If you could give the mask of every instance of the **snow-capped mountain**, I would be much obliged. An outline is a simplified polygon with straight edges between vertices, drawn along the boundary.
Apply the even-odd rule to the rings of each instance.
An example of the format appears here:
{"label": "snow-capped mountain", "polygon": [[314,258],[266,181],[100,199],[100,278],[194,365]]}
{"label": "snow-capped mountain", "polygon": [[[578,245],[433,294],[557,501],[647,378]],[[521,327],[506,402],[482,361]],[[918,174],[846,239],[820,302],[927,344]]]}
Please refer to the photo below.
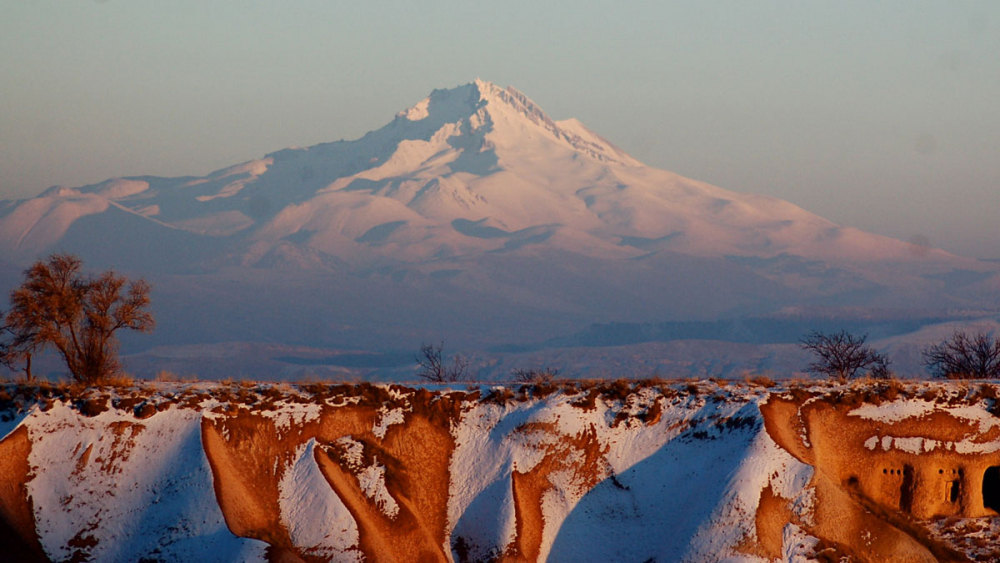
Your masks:
{"label": "snow-capped mountain", "polygon": [[[379,129],[359,139],[284,150],[198,178],[119,178],[76,189],[56,187],[31,200],[9,203],[0,224],[0,248],[6,258],[23,263],[58,247],[80,230],[99,231],[100,225],[124,235],[165,237],[169,229],[182,245],[188,232],[203,239],[240,241],[223,247],[218,252],[237,252],[242,264],[257,264],[275,252],[364,262],[377,257],[414,262],[541,246],[602,258],[640,257],[661,249],[703,256],[777,256],[783,253],[838,262],[907,261],[918,251],[910,244],[841,227],[776,198],[731,192],[643,165],[574,119],[554,121],[519,91],[478,81],[449,90],[438,90]],[[949,260],[946,254],[932,249],[924,260]]]}
{"label": "snow-capped mountain", "polygon": [[[783,200],[722,189],[644,165],[574,119],[555,121],[519,91],[479,81],[434,93],[360,139],[283,150],[197,178],[123,177],[79,188],[53,188],[32,199],[0,203],[0,259],[20,266],[57,250],[73,251],[94,267],[112,267],[148,276],[169,276],[169,283],[159,285],[161,303],[184,310],[165,310],[167,340],[185,342],[258,340],[369,346],[390,334],[412,341],[450,330],[469,343],[494,344],[526,337],[550,337],[600,321],[641,322],[774,311],[787,306],[976,307],[996,305],[997,266],[834,224]],[[321,317],[300,333],[301,315]],[[472,316],[478,335],[463,327],[462,316]],[[190,328],[199,315],[214,329]]]}

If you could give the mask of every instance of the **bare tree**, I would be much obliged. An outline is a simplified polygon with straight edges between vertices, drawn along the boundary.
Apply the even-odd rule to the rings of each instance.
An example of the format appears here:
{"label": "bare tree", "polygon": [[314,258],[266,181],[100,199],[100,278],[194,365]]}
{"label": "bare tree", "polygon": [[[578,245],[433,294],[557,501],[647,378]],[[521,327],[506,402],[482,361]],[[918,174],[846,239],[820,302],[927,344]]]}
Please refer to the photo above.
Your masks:
{"label": "bare tree", "polygon": [[10,294],[11,307],[4,319],[0,361],[8,365],[23,359],[27,362],[26,373],[30,378],[30,361],[32,353],[51,346],[61,354],[74,379],[84,384],[95,384],[119,371],[117,331],[125,329],[147,332],[153,329],[154,321],[148,309],[150,286],[143,280],[132,281],[110,270],[92,278],[83,274],[81,260],[69,254],[56,254],[43,261],[37,262],[25,271],[25,281]]}
{"label": "bare tree", "polygon": [[419,355],[414,357],[419,366],[417,374],[420,378],[433,382],[447,383],[465,380],[469,366],[469,360],[460,354],[455,355],[450,366],[445,365],[443,354],[443,343],[436,346],[429,344],[422,344]]}
{"label": "bare tree", "polygon": [[929,367],[933,376],[951,379],[993,379],[1000,378],[1000,341],[991,334],[980,333],[970,334],[963,331],[955,331],[953,335],[940,343],[929,347],[922,352],[924,364]]}
{"label": "bare tree", "polygon": [[867,335],[856,336],[845,331],[830,334],[814,331],[800,341],[800,346],[814,354],[818,358],[807,367],[807,371],[829,377],[836,378],[842,382],[866,373],[877,378],[888,378],[893,375],[889,367],[891,361],[866,344]]}

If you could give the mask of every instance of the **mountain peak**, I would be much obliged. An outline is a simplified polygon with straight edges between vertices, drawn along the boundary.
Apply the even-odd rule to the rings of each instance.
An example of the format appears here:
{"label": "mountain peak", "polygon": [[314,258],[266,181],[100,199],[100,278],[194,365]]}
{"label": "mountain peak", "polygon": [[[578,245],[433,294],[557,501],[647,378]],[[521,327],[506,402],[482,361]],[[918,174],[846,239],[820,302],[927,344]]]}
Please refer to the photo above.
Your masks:
{"label": "mountain peak", "polygon": [[[468,121],[476,131],[484,126],[495,136],[506,136],[514,145],[519,144],[526,127],[530,131],[540,129],[544,136],[602,163],[636,166],[642,164],[603,138],[589,130],[576,120],[555,121],[537,104],[520,91],[511,86],[503,87],[478,78],[472,82],[449,89],[436,89],[426,98],[396,115],[397,120],[422,123],[421,128]],[[507,133],[497,133],[497,127],[508,129]]]}
{"label": "mountain peak", "polygon": [[484,105],[492,110],[499,111],[503,108],[512,110],[536,124],[551,130],[559,127],[545,112],[542,108],[523,93],[510,85],[503,88],[491,82],[477,78],[473,82],[446,92],[469,91],[474,98],[478,97],[478,105]]}

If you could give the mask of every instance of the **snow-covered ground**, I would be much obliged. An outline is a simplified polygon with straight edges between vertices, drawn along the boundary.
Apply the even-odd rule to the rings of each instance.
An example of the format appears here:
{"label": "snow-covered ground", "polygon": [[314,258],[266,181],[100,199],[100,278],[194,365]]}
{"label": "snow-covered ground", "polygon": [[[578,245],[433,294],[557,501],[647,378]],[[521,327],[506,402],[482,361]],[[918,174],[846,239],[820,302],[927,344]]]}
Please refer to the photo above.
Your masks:
{"label": "snow-covered ground", "polygon": [[[799,416],[822,403],[860,424],[909,424],[944,415],[974,429],[965,440],[986,452],[996,442],[995,389],[988,385],[865,383],[838,386],[820,383],[775,386],[764,379],[739,383],[703,381],[587,382],[507,386],[304,385],[176,383],[89,390],[3,386],[0,454],[27,457],[24,497],[0,495],[5,516],[29,505],[34,524],[14,531],[38,543],[50,560],[137,561],[296,561],[399,560],[411,548],[436,560],[642,561],[808,561],[839,543],[825,542],[817,504],[835,498],[815,488],[824,479],[800,448],[813,448],[807,430],[766,430],[765,406],[798,405]],[[991,518],[954,518],[926,523],[931,539],[986,554],[979,536],[996,525]],[[908,451],[905,439],[890,436],[887,452]],[[21,432],[27,432],[28,452],[12,448]],[[883,439],[877,435],[871,452],[882,452]],[[802,444],[786,449],[789,435]]]}

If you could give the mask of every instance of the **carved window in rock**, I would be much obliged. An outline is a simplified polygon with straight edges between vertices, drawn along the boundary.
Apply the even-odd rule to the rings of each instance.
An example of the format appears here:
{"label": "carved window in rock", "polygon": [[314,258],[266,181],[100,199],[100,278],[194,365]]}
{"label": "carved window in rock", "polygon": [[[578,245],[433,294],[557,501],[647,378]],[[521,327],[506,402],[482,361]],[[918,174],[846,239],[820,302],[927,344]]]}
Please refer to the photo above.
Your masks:
{"label": "carved window in rock", "polygon": [[937,472],[942,475],[944,479],[943,484],[943,495],[944,501],[953,504],[958,503],[961,495],[961,481],[965,471],[961,468],[948,470],[940,469]]}
{"label": "carved window in rock", "polygon": [[958,502],[959,497],[960,485],[960,480],[950,480],[945,482],[945,499],[947,502],[954,503]]}

